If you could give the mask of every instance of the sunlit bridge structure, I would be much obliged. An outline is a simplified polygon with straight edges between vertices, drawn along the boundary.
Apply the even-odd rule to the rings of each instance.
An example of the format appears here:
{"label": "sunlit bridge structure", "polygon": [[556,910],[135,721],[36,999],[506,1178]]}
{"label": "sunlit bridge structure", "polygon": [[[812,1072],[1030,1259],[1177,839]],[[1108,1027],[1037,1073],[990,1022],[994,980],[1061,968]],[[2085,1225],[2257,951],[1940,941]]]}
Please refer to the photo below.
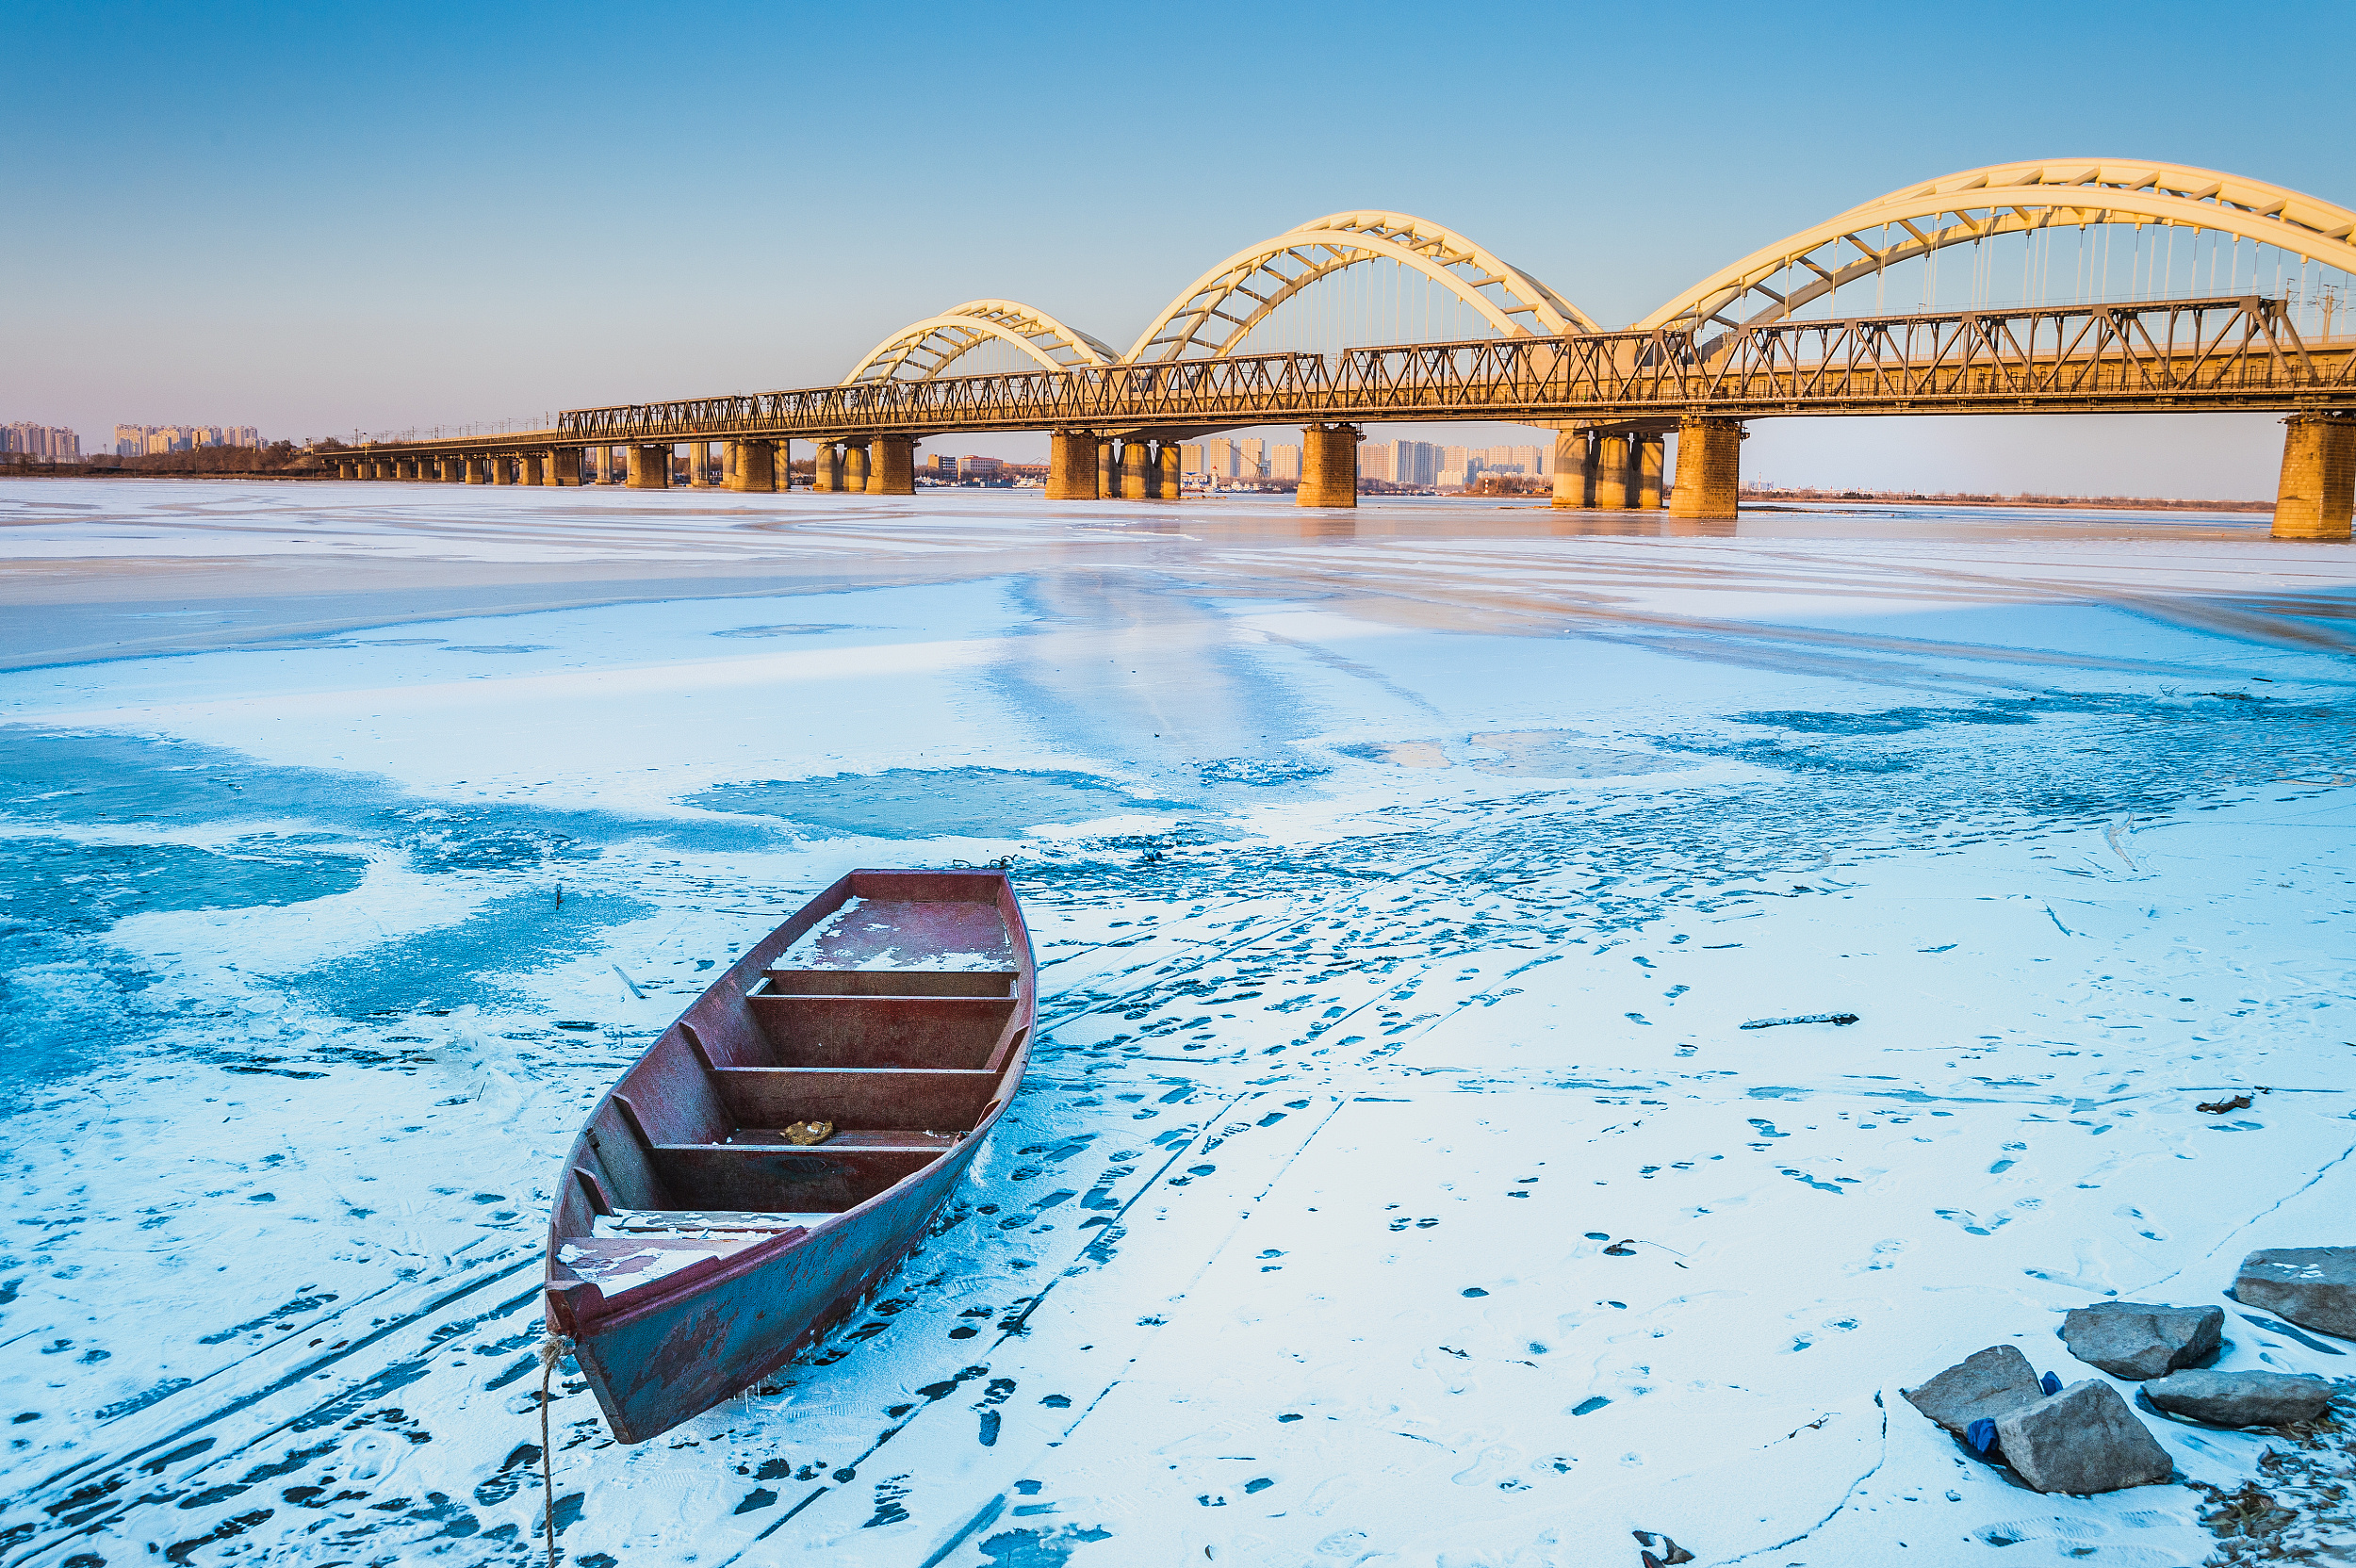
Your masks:
{"label": "sunlit bridge structure", "polygon": [[[655,487],[672,483],[676,447],[688,448],[687,482],[782,490],[794,440],[814,448],[817,492],[911,493],[917,443],[962,432],[1050,432],[1049,498],[1175,499],[1181,442],[1241,426],[1297,423],[1303,432],[1301,505],[1355,505],[1357,440],[1367,422],[1507,421],[1555,430],[1556,504],[1731,517],[1747,420],[1827,415],[2274,411],[2287,416],[2276,535],[2347,540],[2356,498],[2356,335],[2346,321],[2356,274],[2356,212],[2283,188],[2210,171],[2108,159],[1997,165],[1903,188],[1786,237],[1704,277],[1627,327],[1606,328],[1564,295],[1457,231],[1406,213],[1332,213],[1235,252],[1196,278],[1121,350],[1039,306],[982,299],[908,321],[830,385],[567,410],[551,429],[456,440],[369,442],[340,466],[351,477]],[[1677,436],[1674,484],[1663,484],[1666,440]]]}

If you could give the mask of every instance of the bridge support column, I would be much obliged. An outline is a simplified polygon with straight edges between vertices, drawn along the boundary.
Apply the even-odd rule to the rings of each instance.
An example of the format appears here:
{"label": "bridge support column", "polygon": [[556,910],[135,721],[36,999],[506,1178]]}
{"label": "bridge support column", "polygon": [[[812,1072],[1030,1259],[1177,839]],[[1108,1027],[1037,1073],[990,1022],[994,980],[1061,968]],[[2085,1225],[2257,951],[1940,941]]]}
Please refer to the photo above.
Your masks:
{"label": "bridge support column", "polygon": [[627,449],[628,487],[643,489],[665,488],[669,485],[672,452],[669,445],[634,445]]}
{"label": "bridge support column", "polygon": [[2271,533],[2276,540],[2345,541],[2351,539],[2351,512],[2356,509],[2356,420],[2338,415],[2306,414],[2285,418],[2286,436]]}
{"label": "bridge support column", "polygon": [[1658,510],[1662,506],[1665,434],[1653,431],[1636,436],[1636,491],[1632,505],[1641,510]]}
{"label": "bridge support column", "polygon": [[729,460],[727,487],[741,492],[771,493],[776,489],[775,478],[777,465],[777,443],[762,440],[747,440],[728,443]]}
{"label": "bridge support column", "polygon": [[1675,482],[1669,511],[1674,517],[1706,519],[1731,519],[1736,516],[1740,482],[1739,443],[1747,435],[1739,420],[1722,418],[1686,418],[1677,429],[1678,449]]}
{"label": "bridge support column", "polygon": [[1133,435],[1121,441],[1120,450],[1120,495],[1122,499],[1140,500],[1152,498],[1152,480],[1153,471],[1149,466],[1149,449],[1147,441],[1140,436]]}
{"label": "bridge support column", "polygon": [[1094,493],[1095,498],[1118,498],[1120,492],[1116,443],[1111,439],[1099,436],[1096,440],[1096,476]]}
{"label": "bridge support column", "polygon": [[1051,453],[1044,498],[1051,500],[1094,499],[1098,491],[1095,470],[1096,439],[1091,433],[1055,430],[1051,434]]}
{"label": "bridge support column", "polygon": [[710,487],[711,482],[709,471],[710,444],[703,441],[686,443],[685,453],[686,480],[689,486],[697,488]]}
{"label": "bridge support column", "polygon": [[1357,442],[1363,438],[1362,432],[1348,424],[1304,425],[1301,470],[1295,500],[1299,506],[1352,507],[1357,506]]}
{"label": "bridge support column", "polygon": [[490,482],[486,460],[479,457],[467,457],[461,460],[465,477],[464,482],[471,484]]}
{"label": "bridge support column", "polygon": [[581,482],[581,449],[574,448],[557,448],[549,450],[545,456],[546,483],[562,487],[578,487]]}
{"label": "bridge support column", "polygon": [[1634,504],[1630,482],[1630,439],[1625,433],[1603,433],[1596,442],[1596,473],[1594,490],[1594,507],[1604,510],[1627,509]]}
{"label": "bridge support column", "polygon": [[518,461],[518,482],[529,485],[542,485],[548,482],[543,454],[535,452],[522,454]]}
{"label": "bridge support column", "polygon": [[866,494],[911,496],[916,492],[913,482],[916,439],[904,435],[882,435],[874,439]]}
{"label": "bridge support column", "polygon": [[811,487],[814,493],[832,493],[837,489],[840,455],[838,444],[831,440],[820,439],[813,442],[813,470]]}
{"label": "bridge support column", "polygon": [[1582,509],[1592,506],[1596,466],[1593,432],[1584,428],[1558,431],[1554,448],[1552,505],[1557,508]]}
{"label": "bridge support column", "polygon": [[773,448],[773,461],[774,468],[773,482],[775,493],[788,493],[792,487],[791,456],[791,438],[775,441]]}
{"label": "bridge support column", "polygon": [[1165,439],[1158,444],[1156,498],[1175,501],[1182,498],[1182,454],[1179,442]]}
{"label": "bridge support column", "polygon": [[841,489],[846,493],[862,494],[867,492],[871,467],[870,443],[865,440],[844,442]]}

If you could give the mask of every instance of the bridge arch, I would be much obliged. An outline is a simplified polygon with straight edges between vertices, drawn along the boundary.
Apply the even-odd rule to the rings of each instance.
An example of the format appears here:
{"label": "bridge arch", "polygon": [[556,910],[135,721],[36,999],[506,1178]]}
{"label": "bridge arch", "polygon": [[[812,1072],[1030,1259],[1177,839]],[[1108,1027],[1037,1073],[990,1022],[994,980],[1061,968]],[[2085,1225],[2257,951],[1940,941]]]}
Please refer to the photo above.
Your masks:
{"label": "bridge arch", "polygon": [[1202,275],[1165,308],[1122,358],[1122,363],[1153,363],[1187,358],[1216,358],[1234,353],[1274,311],[1313,285],[1352,266],[1386,259],[1421,274],[1461,299],[1503,336],[1597,330],[1595,322],[1546,286],[1454,231],[1408,214],[1366,210],[1327,215],[1238,252]]}
{"label": "bridge arch", "polygon": [[930,380],[968,352],[992,342],[1009,344],[1050,371],[1114,364],[1118,356],[1108,345],[1037,309],[1010,301],[980,299],[908,324],[875,346],[843,379],[843,384],[892,380]]}
{"label": "bridge arch", "polygon": [[[2107,223],[2186,229],[2248,239],[2356,275],[2356,212],[2286,188],[2216,172],[2172,165],[2105,160],[2052,160],[2005,164],[1957,173],[1892,191],[1754,253],[1674,297],[1634,325],[1639,329],[1701,330],[1780,318],[1854,281],[1954,246],[1972,244],[2001,236]],[[1779,274],[1788,279],[1785,289],[1770,286]]]}

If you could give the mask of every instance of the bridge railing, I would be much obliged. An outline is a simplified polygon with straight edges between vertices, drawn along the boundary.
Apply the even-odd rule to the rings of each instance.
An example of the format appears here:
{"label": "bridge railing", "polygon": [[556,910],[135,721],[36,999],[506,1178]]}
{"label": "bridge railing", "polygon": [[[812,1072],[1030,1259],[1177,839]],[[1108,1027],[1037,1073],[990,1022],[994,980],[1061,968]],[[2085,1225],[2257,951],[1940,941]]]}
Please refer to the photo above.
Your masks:
{"label": "bridge railing", "polygon": [[2024,403],[2356,391],[2356,344],[2305,345],[2280,302],[2253,295],[2109,303],[1983,308],[1875,317],[1712,325],[1711,336],[1670,329],[1371,347],[1332,355],[1285,352],[1142,365],[868,383],[564,412],[558,424],[564,437],[590,442],[663,441],[736,434],[848,436],[985,429],[1181,427],[1381,418],[1594,418],[1814,411],[2012,399]]}

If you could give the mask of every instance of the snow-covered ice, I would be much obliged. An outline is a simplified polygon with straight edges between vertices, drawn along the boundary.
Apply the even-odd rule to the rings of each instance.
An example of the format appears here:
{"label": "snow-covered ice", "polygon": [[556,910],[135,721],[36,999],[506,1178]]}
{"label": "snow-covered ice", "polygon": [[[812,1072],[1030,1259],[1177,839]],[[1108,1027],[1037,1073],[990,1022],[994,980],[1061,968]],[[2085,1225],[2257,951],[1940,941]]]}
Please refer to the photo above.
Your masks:
{"label": "snow-covered ice", "polygon": [[[1896,1392],[2000,1341],[2075,1382],[2061,1315],[2110,1298],[2226,1308],[2225,1367],[2349,1376],[2348,1348],[2222,1297],[2249,1250],[2351,1242],[2352,552],[2267,541],[2262,517],[1812,509],[1706,529],[1509,505],[1057,504],[1012,494],[874,498],[88,481],[0,483],[0,829],[11,1233],[0,1256],[7,1563],[521,1561],[540,1554],[537,1274],[551,1182],[584,1109],[727,958],[848,867],[1008,863],[1041,960],[1041,1026],[1027,1086],[922,1250],[866,1310],[765,1388],[643,1446],[614,1446],[578,1379],[558,1378],[555,1511],[568,1560],[964,1568],[1179,1562],[1494,1568],[1637,1562],[1635,1530],[1664,1532],[1708,1564],[2192,1564],[2214,1549],[2192,1486],[2046,1498],[1966,1456]],[[2272,1441],[2143,1413],[2188,1481],[2233,1490]]]}

